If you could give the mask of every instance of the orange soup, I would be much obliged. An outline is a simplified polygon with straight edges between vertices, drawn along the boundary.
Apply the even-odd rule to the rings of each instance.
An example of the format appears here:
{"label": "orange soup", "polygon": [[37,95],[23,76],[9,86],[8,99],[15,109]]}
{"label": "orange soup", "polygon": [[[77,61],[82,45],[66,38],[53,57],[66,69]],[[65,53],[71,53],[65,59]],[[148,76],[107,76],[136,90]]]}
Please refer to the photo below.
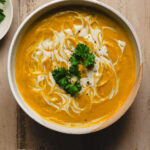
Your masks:
{"label": "orange soup", "polygon": [[[120,109],[128,97],[133,87],[136,76],[136,60],[134,48],[130,39],[130,38],[124,29],[113,19],[99,12],[72,10],[70,11],[62,11],[48,16],[39,20],[33,25],[32,25],[24,35],[18,47],[15,60],[15,75],[18,88],[25,102],[36,112],[45,119],[53,123],[68,127],[88,127],[106,121]],[[79,63],[79,68],[81,75],[80,83],[82,88],[78,94],[74,96],[72,96],[64,91],[55,81],[52,74],[52,71],[57,68],[63,67],[67,69],[70,67],[70,58],[73,54],[76,46],[79,43],[83,43],[89,47],[91,53],[93,53],[95,57],[95,61],[94,66],[89,70]]]}

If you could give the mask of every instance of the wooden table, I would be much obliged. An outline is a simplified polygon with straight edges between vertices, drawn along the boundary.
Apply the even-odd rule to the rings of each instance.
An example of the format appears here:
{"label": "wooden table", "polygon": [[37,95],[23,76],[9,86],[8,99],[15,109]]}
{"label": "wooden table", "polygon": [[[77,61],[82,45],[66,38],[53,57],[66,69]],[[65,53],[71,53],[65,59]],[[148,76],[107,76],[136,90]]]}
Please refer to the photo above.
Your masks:
{"label": "wooden table", "polygon": [[84,150],[82,149],[91,150],[150,150],[150,0],[100,0],[116,9],[124,15],[131,23],[134,27],[139,37],[144,55],[144,71],[142,83],[136,99],[134,103],[127,113],[116,123],[110,127],[100,132],[94,133],[95,134],[76,136],[78,135],[67,135],[56,132],[45,128],[38,124],[27,116],[20,108],[15,101],[10,90],[7,77],[7,59],[9,46],[15,31],[19,25],[24,19],[28,15],[34,10],[43,4],[48,2],[50,0],[12,0],[14,8],[14,15],[13,22],[11,28],[6,36],[0,42],[0,150],[20,150],[18,149],[27,150]]}

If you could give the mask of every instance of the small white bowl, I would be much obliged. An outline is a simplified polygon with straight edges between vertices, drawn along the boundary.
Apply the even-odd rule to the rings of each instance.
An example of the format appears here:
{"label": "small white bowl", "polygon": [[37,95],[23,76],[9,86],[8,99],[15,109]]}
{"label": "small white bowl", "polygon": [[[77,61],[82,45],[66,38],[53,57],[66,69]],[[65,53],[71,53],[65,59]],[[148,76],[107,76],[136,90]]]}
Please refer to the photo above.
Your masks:
{"label": "small white bowl", "polygon": [[6,17],[4,19],[0,24],[0,40],[5,36],[9,29],[12,23],[13,15],[13,6],[11,0],[7,0],[5,4],[3,5],[1,5],[3,10],[4,10],[4,13]]}
{"label": "small white bowl", "polygon": [[[42,6],[33,12],[25,19],[16,32],[12,41],[9,52],[8,61],[8,75],[10,87],[15,98],[17,102],[24,111],[33,119],[42,125],[50,129],[61,132],[65,133],[74,134],[82,134],[89,133],[104,129],[105,128],[109,126],[115,122],[126,112],[133,102],[134,100],[140,85],[142,73],[142,54],[139,41],[135,32],[133,28],[129,22],[118,12],[112,8],[102,3],[97,1],[83,0],[57,0],[46,4]],[[22,37],[22,36],[27,29],[34,21],[45,13],[54,9],[58,10],[56,9],[62,8],[66,6],[71,6],[75,7],[79,5],[95,8],[93,9],[95,9],[99,10],[104,13],[115,19],[117,21],[124,27],[129,34],[131,38],[134,45],[136,56],[137,65],[136,80],[133,88],[128,98],[125,103],[118,112],[111,117],[111,118],[104,122],[91,127],[81,128],[73,128],[63,127],[52,123],[46,120],[41,117],[26,104],[18,90],[15,78],[15,73],[14,68],[16,52],[17,47],[19,42]]]}

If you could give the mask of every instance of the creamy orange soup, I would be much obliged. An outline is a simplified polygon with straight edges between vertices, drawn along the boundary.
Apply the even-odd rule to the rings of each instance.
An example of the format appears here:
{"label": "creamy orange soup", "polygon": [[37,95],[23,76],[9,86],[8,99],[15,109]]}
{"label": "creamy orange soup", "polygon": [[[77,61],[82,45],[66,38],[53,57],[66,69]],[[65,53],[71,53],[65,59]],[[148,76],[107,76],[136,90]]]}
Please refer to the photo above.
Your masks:
{"label": "creamy orange soup", "polygon": [[[136,61],[134,49],[131,41],[125,30],[114,20],[98,12],[93,12],[73,10],[71,11],[62,11],[40,19],[33,25],[30,28],[23,37],[18,47],[15,62],[15,75],[18,88],[25,102],[36,112],[45,119],[53,123],[68,127],[83,127],[92,126],[101,122],[104,122],[117,112],[122,106],[128,97],[133,87],[136,76]],[[81,65],[79,65],[79,69],[81,72],[81,78],[80,82],[83,89],[74,97],[69,95],[60,87],[56,84],[52,74],[53,69],[61,67],[69,68],[70,64],[69,59],[72,55],[76,46],[79,43],[83,43],[89,47],[91,52],[95,55],[95,62],[94,66],[90,71]]]}

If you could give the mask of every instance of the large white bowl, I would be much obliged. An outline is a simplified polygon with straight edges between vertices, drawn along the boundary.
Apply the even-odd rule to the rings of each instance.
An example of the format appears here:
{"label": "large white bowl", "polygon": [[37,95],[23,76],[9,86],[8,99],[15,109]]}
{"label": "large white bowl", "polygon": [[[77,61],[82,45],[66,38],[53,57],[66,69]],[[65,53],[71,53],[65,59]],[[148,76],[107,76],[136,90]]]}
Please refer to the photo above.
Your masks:
{"label": "large white bowl", "polygon": [[[139,41],[135,32],[133,28],[129,22],[117,11],[110,7],[102,3],[97,1],[83,0],[56,0],[58,1],[53,1],[46,4],[42,6],[33,12],[25,19],[16,32],[14,36],[10,47],[8,59],[8,76],[10,87],[15,98],[17,102],[24,111],[33,119],[42,125],[50,129],[61,132],[65,133],[74,134],[82,134],[89,133],[104,129],[105,128],[109,126],[115,122],[126,112],[133,102],[134,100],[140,85],[142,73],[142,54]],[[58,10],[56,9],[62,8],[66,6],[71,6],[76,7],[79,5],[95,8],[93,9],[99,10],[105,14],[106,14],[113,18],[121,24],[129,34],[133,42],[136,54],[136,61],[137,65],[136,80],[133,88],[128,98],[124,104],[118,112],[111,117],[111,118],[104,122],[91,127],[81,128],[73,128],[63,127],[52,123],[45,120],[34,111],[26,104],[21,95],[17,87],[15,76],[14,66],[15,62],[16,50],[19,42],[22,37],[22,36],[29,26],[38,18],[47,12],[53,10],[53,9]]]}

